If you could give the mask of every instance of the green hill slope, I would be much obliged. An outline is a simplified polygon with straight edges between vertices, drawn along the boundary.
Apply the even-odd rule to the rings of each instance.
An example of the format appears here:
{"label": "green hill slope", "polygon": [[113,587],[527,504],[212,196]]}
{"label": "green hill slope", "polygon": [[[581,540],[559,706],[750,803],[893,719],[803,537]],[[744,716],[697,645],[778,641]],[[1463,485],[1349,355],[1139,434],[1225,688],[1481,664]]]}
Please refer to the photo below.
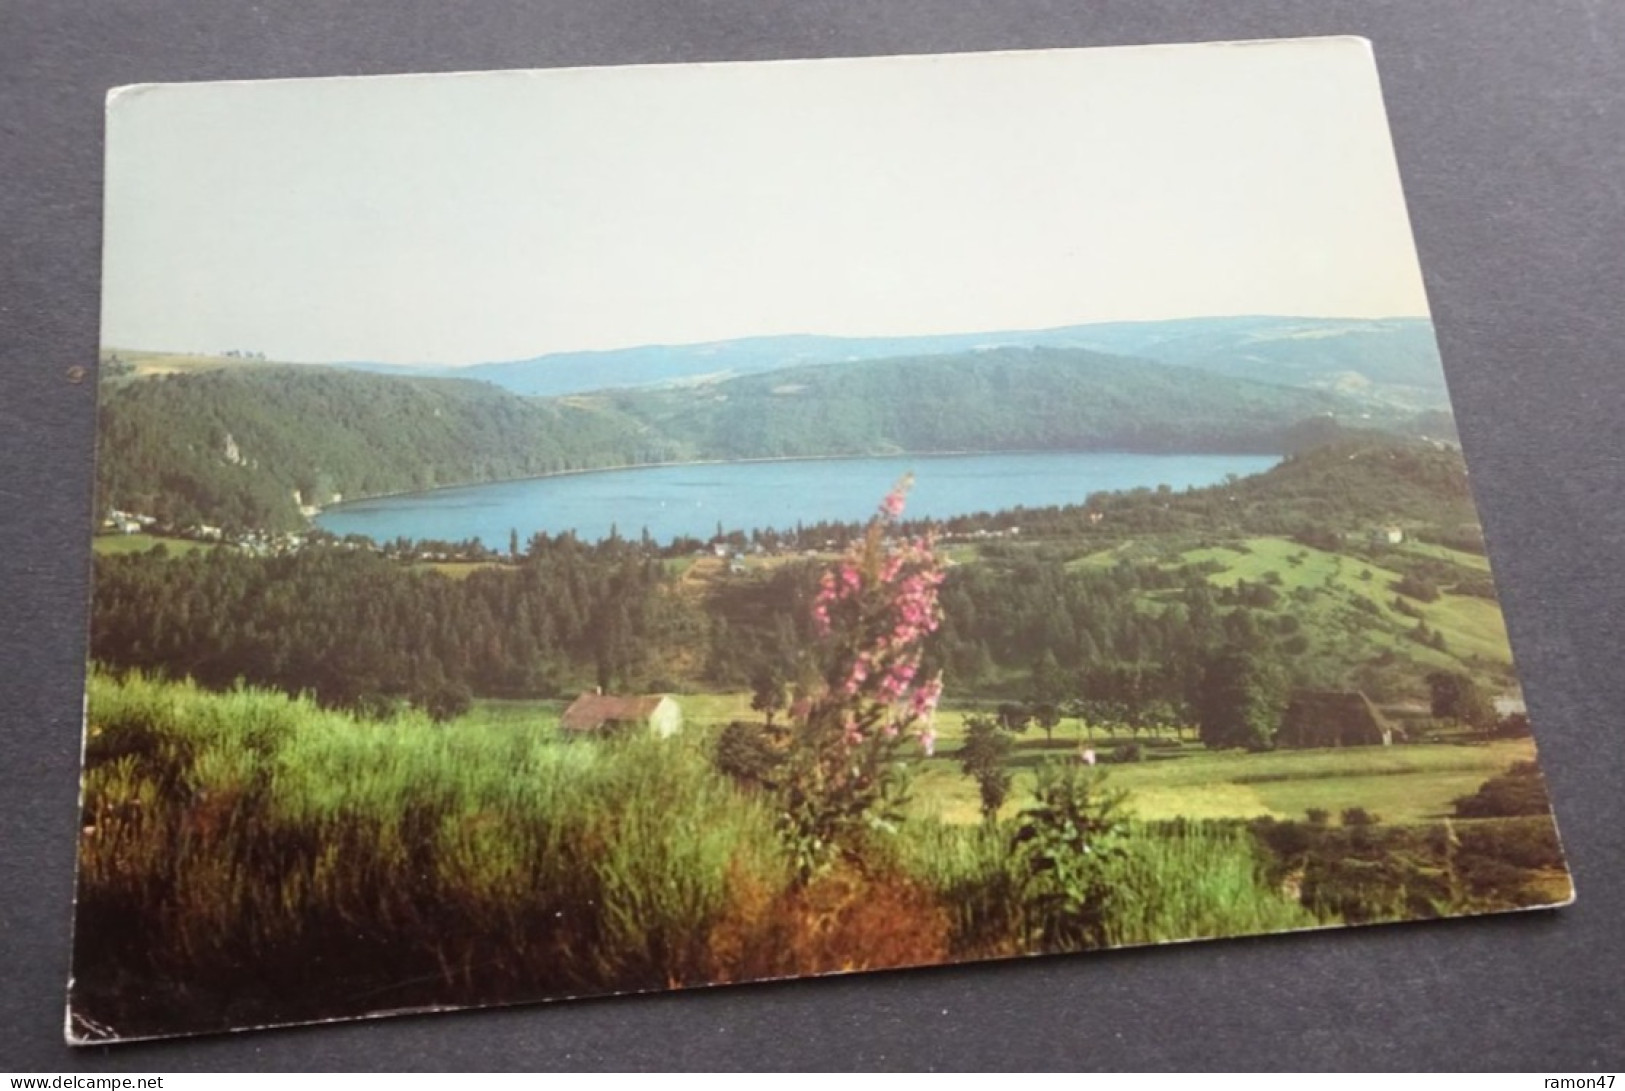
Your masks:
{"label": "green hill slope", "polygon": [[302,524],[299,504],[326,504],[342,496],[374,495],[667,458],[672,453],[637,425],[605,407],[521,398],[475,381],[388,377],[310,367],[261,365],[155,377],[103,386],[99,424],[98,499],[101,506],[152,514],[165,523],[288,529]]}
{"label": "green hill slope", "polygon": [[1013,348],[948,356],[913,357],[789,368],[725,381],[659,389],[600,393],[593,400],[645,421],[661,433],[707,457],[734,458],[938,451],[1109,449],[1145,451],[1276,452],[1292,447],[1294,425],[1350,407],[1328,393],[1273,386],[1075,349]]}

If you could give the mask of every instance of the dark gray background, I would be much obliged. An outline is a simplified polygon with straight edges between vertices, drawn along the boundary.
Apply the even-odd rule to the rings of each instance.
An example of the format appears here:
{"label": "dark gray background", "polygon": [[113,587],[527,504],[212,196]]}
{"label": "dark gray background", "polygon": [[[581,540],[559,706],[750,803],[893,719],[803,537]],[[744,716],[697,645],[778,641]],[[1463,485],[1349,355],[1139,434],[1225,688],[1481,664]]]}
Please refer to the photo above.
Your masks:
{"label": "dark gray background", "polygon": [[[1621,573],[1625,308],[1625,9],[1617,0],[1155,0],[1073,3],[1015,0],[552,2],[452,0],[304,0],[256,5],[209,0],[0,0],[0,805],[0,1070],[638,1068],[1601,1069],[1622,1063],[1622,840],[1625,578]],[[70,1052],[60,1044],[69,936],[90,497],[93,383],[73,384],[68,370],[96,356],[102,99],[108,86],[136,82],[1050,47],[1359,33],[1374,41],[1438,330],[1510,624],[1580,896],[1568,909],[1473,921],[1401,926],[324,1027]]]}

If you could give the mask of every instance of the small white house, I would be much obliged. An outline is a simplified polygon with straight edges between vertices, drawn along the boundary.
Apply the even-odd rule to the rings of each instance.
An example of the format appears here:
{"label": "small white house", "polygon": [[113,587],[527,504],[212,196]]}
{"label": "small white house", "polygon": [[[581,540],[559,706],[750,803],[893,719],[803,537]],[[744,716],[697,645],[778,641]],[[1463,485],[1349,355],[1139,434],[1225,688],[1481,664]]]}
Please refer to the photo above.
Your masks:
{"label": "small white house", "polygon": [[580,695],[566,710],[560,720],[561,729],[568,733],[597,734],[632,728],[645,728],[660,738],[670,737],[682,729],[682,715],[680,707],[670,695],[630,696],[616,696],[597,693],[588,693]]}

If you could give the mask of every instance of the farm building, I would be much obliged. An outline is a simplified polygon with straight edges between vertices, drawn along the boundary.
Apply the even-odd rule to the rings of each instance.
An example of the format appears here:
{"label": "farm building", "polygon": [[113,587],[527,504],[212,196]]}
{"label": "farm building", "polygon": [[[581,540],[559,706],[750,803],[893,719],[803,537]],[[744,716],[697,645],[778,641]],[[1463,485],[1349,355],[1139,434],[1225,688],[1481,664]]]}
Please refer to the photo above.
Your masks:
{"label": "farm building", "polygon": [[638,696],[616,696],[599,693],[586,693],[577,698],[563,713],[560,724],[562,730],[574,733],[600,733],[639,727],[646,728],[659,737],[669,737],[681,729],[682,718],[681,709],[672,697],[664,695]]}
{"label": "farm building", "polygon": [[1397,731],[1363,693],[1356,691],[1299,691],[1293,695],[1276,739],[1277,746],[1289,748],[1307,748],[1390,745],[1396,737],[1403,739],[1403,732]]}

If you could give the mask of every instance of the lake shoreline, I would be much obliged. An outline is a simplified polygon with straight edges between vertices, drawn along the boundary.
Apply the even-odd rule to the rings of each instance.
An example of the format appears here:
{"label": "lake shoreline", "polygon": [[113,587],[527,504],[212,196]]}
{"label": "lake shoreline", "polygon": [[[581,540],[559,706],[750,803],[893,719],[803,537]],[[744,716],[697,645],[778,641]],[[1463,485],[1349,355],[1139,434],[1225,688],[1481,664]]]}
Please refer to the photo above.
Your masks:
{"label": "lake shoreline", "polygon": [[733,459],[701,459],[649,462],[551,472],[435,486],[428,489],[413,489],[362,495],[324,506],[317,506],[315,515],[305,517],[312,526],[321,516],[365,503],[411,496],[429,496],[455,490],[653,469],[766,464],[864,461],[880,459],[923,458],[929,459],[979,457],[1053,455],[1124,455],[1153,458],[1285,458],[1285,453],[1273,451],[1142,451],[1119,448],[965,450],[878,452],[855,454],[762,456]]}
{"label": "lake shoreline", "polygon": [[900,478],[911,472],[921,477],[909,503],[911,516],[940,521],[988,511],[1077,505],[1092,495],[1166,486],[1178,489],[1206,486],[1267,471],[1283,458],[1278,454],[1039,450],[994,452],[960,451],[692,460],[570,471],[363,498],[337,504],[315,517],[317,527],[338,536],[358,535],[380,543],[402,538],[453,542],[474,539],[493,549],[517,534],[575,534],[586,541],[642,530],[658,541],[684,538],[709,539],[725,530],[786,531],[802,524],[861,522],[873,512],[873,503]]}

